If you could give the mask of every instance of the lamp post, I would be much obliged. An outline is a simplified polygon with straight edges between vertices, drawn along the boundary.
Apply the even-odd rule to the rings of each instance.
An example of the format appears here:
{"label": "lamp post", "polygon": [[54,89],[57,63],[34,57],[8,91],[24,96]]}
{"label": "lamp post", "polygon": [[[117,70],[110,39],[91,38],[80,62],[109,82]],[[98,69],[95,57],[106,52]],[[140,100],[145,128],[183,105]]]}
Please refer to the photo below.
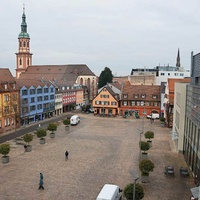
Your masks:
{"label": "lamp post", "polygon": [[139,144],[139,149],[140,147],[139,156],[139,161],[141,161],[141,136],[143,133],[143,129],[142,132],[139,128],[138,130],[140,131],[139,135],[140,133]]}
{"label": "lamp post", "polygon": [[138,177],[136,178],[134,178],[134,182],[133,193],[133,200],[135,200],[136,192],[136,181],[140,178]]}

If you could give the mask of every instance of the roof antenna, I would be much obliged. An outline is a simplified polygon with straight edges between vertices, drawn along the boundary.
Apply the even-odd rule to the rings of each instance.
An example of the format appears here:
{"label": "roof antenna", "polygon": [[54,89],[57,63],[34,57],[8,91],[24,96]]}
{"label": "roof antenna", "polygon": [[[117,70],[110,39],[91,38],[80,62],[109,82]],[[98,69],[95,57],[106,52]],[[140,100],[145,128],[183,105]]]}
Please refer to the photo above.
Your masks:
{"label": "roof antenna", "polygon": [[25,4],[23,4],[23,13],[25,13]]}

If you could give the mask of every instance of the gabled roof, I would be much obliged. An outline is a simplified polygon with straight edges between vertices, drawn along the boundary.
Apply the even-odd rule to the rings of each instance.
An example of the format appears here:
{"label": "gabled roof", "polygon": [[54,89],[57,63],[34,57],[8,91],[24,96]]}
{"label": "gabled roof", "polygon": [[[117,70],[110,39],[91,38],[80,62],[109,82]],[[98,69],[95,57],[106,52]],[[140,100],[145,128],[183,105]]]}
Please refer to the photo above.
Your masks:
{"label": "gabled roof", "polygon": [[113,99],[114,97],[117,102],[119,99],[119,94],[115,93],[112,89],[112,87],[111,89],[108,85],[104,85],[106,86],[102,87],[101,92],[100,90],[98,94],[97,95],[97,96],[102,92],[105,87],[109,93],[113,96]]}
{"label": "gabled roof", "polygon": [[[145,99],[142,100],[148,101],[160,101],[160,86],[156,85],[132,85],[128,86],[126,84],[123,88],[122,93],[122,95],[121,99],[124,100],[141,100],[141,95],[146,95]],[[137,94],[140,96],[136,99],[134,97],[134,95]],[[151,96],[153,95],[157,95],[157,98],[155,99]],[[124,94],[126,94],[128,95],[127,98],[124,98]]]}
{"label": "gabled roof", "polygon": [[76,64],[72,65],[38,65],[28,66],[25,72],[24,72],[20,75],[19,79],[35,79],[39,80],[43,78],[44,80],[57,81],[60,83],[70,84],[74,84],[78,76],[95,76],[95,74],[89,69],[87,65],[83,64],[79,64],[75,65]]}
{"label": "gabled roof", "polygon": [[10,82],[14,83],[15,81],[15,79],[8,68],[0,68],[0,81],[1,83],[4,82],[10,83],[8,82],[12,83]]}

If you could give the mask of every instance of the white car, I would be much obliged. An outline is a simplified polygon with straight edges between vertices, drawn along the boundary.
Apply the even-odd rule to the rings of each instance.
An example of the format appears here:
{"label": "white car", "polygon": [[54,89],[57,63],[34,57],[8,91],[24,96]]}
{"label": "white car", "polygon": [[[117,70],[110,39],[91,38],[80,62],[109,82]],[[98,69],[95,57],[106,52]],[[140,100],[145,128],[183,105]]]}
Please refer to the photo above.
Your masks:
{"label": "white car", "polygon": [[152,114],[145,116],[149,119],[159,119],[159,114],[157,113],[150,113]]}

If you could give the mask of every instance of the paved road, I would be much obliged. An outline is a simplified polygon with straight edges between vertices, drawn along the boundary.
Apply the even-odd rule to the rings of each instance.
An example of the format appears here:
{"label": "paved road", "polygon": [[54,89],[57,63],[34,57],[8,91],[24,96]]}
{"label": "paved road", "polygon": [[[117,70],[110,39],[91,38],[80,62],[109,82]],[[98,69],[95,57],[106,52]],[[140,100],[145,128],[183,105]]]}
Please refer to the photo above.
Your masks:
{"label": "paved road", "polygon": [[[65,126],[61,124],[58,128],[55,139],[50,139],[49,134],[46,138],[47,141],[45,145],[40,145],[37,137],[35,136],[32,142],[33,150],[25,153],[22,145],[16,145],[13,140],[10,141],[11,145],[10,160],[8,164],[0,164],[0,200],[23,200],[28,199],[33,200],[37,199],[42,200],[95,200],[100,190],[105,183],[113,183],[119,185],[122,189],[129,183],[133,181],[133,175],[141,175],[138,168],[139,158],[139,132],[137,128],[141,128],[142,119],[107,118],[94,116],[90,114],[88,115],[81,114],[81,124],[72,127],[70,132],[65,132]],[[152,126],[145,118],[144,125],[144,131],[152,130],[156,133],[153,142],[153,147],[148,151],[149,157],[154,163],[156,167],[149,177],[149,183],[143,184],[145,192],[144,200],[154,200],[158,199],[167,200],[188,200],[190,196],[190,188],[194,187],[192,178],[188,179],[183,179],[179,177],[178,170],[180,166],[186,166],[182,156],[176,153],[170,137],[170,130],[167,128],[161,128],[157,120]],[[167,178],[164,174],[164,167],[169,164],[174,165],[176,174],[174,178]],[[45,191],[38,191],[39,176],[40,171],[44,173],[44,183]],[[65,162],[64,151],[69,150],[69,160]]]}

